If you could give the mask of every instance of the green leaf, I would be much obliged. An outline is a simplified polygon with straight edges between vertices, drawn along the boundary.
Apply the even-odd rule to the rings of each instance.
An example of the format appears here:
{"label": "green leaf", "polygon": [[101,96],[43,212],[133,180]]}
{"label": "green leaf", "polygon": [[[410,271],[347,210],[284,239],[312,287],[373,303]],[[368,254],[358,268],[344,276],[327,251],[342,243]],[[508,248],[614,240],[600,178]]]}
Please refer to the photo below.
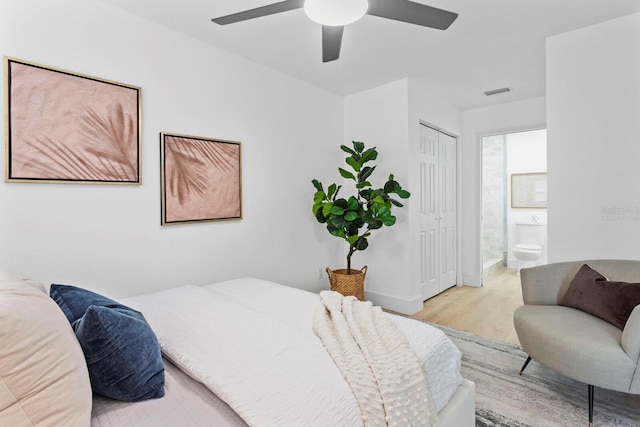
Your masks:
{"label": "green leaf", "polygon": [[341,216],[344,215],[344,209],[338,206],[336,206],[334,205],[331,209],[330,211],[331,215]]}
{"label": "green leaf", "polygon": [[346,228],[346,232],[348,236],[358,236],[359,232],[359,228],[362,228],[356,223],[349,223]]}
{"label": "green leaf", "polygon": [[353,155],[357,154],[352,149],[344,145],[341,145],[340,147],[342,150],[343,151]]}
{"label": "green leaf", "polygon": [[352,173],[345,170],[341,168],[339,168],[340,175],[344,178],[347,179],[351,179],[355,181],[356,181],[356,179],[354,175]]}
{"label": "green leaf", "polygon": [[[346,225],[346,221],[345,223],[343,216],[330,216],[332,217],[328,220],[332,223],[331,224],[337,228],[343,229]],[[344,231],[343,234],[344,236]]]}
{"label": "green leaf", "polygon": [[362,160],[361,162],[363,163],[377,159],[378,153],[375,146],[374,148],[367,149],[362,155]]}
{"label": "green leaf", "polygon": [[381,196],[377,196],[371,201],[374,203],[380,205],[384,205],[385,201],[384,200]]}
{"label": "green leaf", "polygon": [[372,191],[371,189],[365,189],[361,191],[359,193],[362,198],[366,200],[370,200],[370,198]]}
{"label": "green leaf", "polygon": [[366,180],[373,172],[375,170],[376,166],[370,167],[366,166],[368,167],[364,167],[359,175],[359,180],[362,181]]}
{"label": "green leaf", "polygon": [[383,218],[390,214],[391,211],[390,208],[385,205],[378,207],[378,215]]}
{"label": "green leaf", "polygon": [[363,142],[355,141],[351,142],[353,143],[355,150],[358,154],[361,154],[363,152],[365,145]]}
{"label": "green leaf", "polygon": [[334,205],[338,206],[344,209],[347,209],[348,207],[348,202],[344,198],[340,198],[340,199],[335,200]]}
{"label": "green leaf", "polygon": [[340,185],[338,185],[334,195],[333,196],[333,200],[335,200],[342,186]]}
{"label": "green leaf", "polygon": [[393,199],[390,199],[390,202],[394,205],[398,207],[403,207],[403,204]]}
{"label": "green leaf", "polygon": [[326,223],[326,218],[323,214],[322,211],[322,207],[321,207],[316,210],[315,215],[316,218],[319,223]]}
{"label": "green leaf", "polygon": [[354,235],[352,236],[347,236],[346,239],[349,244],[352,245],[360,238],[358,235]]}
{"label": "green leaf", "polygon": [[376,197],[380,197],[383,193],[382,189],[372,189],[372,190],[369,196],[369,200],[371,201],[375,199]]}
{"label": "green leaf", "polygon": [[355,245],[357,250],[361,251],[367,249],[368,245],[368,241],[366,238],[362,237],[357,241],[357,242]]}
{"label": "green leaf", "polygon": [[410,193],[408,191],[400,189],[397,193],[400,198],[405,199],[409,198],[410,197]]}
{"label": "green leaf", "polygon": [[315,187],[317,191],[324,191],[322,185],[318,180],[314,179],[312,181],[313,186]]}
{"label": "green leaf", "polygon": [[398,185],[396,181],[391,181],[390,179],[384,186],[384,192],[387,193],[391,193],[395,190],[397,185]]}
{"label": "green leaf", "polygon": [[331,199],[335,192],[337,187],[336,186],[335,182],[334,184],[332,184],[328,187],[327,198],[330,199]]}
{"label": "green leaf", "polygon": [[381,220],[377,219],[375,219],[370,225],[370,229],[375,230],[375,229],[379,229],[383,226],[383,222]]}
{"label": "green leaf", "polygon": [[340,228],[335,228],[329,229],[329,225],[327,228],[328,228],[331,234],[337,237],[345,238],[344,231]]}
{"label": "green leaf", "polygon": [[323,206],[323,210],[322,212],[325,217],[327,217],[330,215],[332,207],[333,207],[333,203],[329,202],[330,203],[325,203]]}
{"label": "green leaf", "polygon": [[382,219],[384,225],[387,226],[393,226],[396,222],[396,217],[392,215],[389,215]]}
{"label": "green leaf", "polygon": [[390,174],[388,180],[389,181],[393,181],[394,179],[394,175],[392,174]]}
{"label": "green leaf", "polygon": [[360,172],[361,168],[361,164],[353,157],[347,157],[345,160],[345,162],[351,166],[356,172]]}
{"label": "green leaf", "polygon": [[349,211],[345,214],[344,219],[349,222],[354,220],[358,218],[358,216],[357,212]]}
{"label": "green leaf", "polygon": [[317,191],[314,195],[313,199],[315,204],[315,202],[323,201],[324,200],[326,196],[324,192],[322,191]]}
{"label": "green leaf", "polygon": [[360,207],[360,204],[358,200],[353,196],[352,196],[348,199],[347,203],[348,210],[355,211]]}

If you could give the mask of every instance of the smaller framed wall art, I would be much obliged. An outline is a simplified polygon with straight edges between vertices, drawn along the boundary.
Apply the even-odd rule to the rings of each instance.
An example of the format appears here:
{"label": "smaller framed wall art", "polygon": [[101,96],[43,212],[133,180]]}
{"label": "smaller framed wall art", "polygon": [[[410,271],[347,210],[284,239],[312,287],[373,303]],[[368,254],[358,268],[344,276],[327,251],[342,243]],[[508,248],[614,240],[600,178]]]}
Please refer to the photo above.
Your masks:
{"label": "smaller framed wall art", "polygon": [[6,148],[5,181],[10,182],[41,182],[119,184],[141,184],[140,164],[140,88],[133,86],[21,60],[5,57],[5,92]]}
{"label": "smaller framed wall art", "polygon": [[161,157],[161,225],[167,225],[209,221],[242,219],[241,192],[241,142],[167,133],[160,133]]}
{"label": "smaller framed wall art", "polygon": [[511,176],[511,208],[547,208],[547,172],[537,172],[535,173],[513,173]]}

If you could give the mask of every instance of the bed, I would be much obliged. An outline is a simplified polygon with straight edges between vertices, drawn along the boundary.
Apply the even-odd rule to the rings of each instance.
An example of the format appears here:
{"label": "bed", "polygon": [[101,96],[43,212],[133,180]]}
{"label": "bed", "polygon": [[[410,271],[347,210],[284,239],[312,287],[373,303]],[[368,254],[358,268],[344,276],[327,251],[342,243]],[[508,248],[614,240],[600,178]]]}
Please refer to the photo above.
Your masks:
{"label": "bed", "polygon": [[[312,329],[313,317],[320,298],[317,294],[257,279],[245,278],[203,286],[186,286],[141,296],[124,299],[119,302],[142,313],[155,333],[162,351],[162,363],[164,367],[164,397],[140,402],[122,402],[94,394],[90,403],[90,424],[97,427],[118,426],[262,426],[351,426],[363,424],[352,392]],[[460,377],[460,353],[442,332],[424,323],[391,314],[385,314],[402,330],[412,348],[425,365],[434,403],[438,410],[438,426],[462,427],[475,425],[475,384]],[[0,273],[0,308],[8,284]],[[44,420],[56,420],[45,410]],[[16,289],[16,280],[10,279],[9,288]],[[78,387],[84,399],[86,388]],[[65,425],[87,425],[80,422]],[[0,406],[0,422],[4,414]],[[66,372],[65,379],[74,378]]]}

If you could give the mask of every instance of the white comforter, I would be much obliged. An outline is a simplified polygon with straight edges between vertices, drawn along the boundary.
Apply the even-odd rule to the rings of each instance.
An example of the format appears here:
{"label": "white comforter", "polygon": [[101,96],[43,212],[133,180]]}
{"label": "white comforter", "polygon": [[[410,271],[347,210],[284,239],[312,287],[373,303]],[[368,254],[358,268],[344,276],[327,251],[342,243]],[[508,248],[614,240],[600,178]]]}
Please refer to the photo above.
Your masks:
{"label": "white comforter", "polygon": [[[315,294],[265,281],[246,278],[201,287],[187,286],[127,299],[122,302],[142,312],[158,337],[163,353],[184,371],[205,385],[226,402],[250,425],[263,427],[274,426],[362,426],[359,409],[351,390],[312,329],[312,319],[320,297]],[[407,337],[411,347],[425,363],[435,405],[439,412],[463,380],[459,372],[461,353],[442,332],[421,322],[390,315]]]}

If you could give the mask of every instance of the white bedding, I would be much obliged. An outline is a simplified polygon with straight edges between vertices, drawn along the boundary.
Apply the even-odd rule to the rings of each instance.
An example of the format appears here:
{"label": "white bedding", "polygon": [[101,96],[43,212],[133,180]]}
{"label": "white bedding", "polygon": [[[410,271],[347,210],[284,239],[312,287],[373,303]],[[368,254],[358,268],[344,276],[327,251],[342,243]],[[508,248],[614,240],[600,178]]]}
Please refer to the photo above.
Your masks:
{"label": "white bedding", "polygon": [[247,427],[246,423],[225,403],[200,382],[195,381],[167,360],[162,360],[165,367],[165,395],[159,399],[152,399],[139,402],[129,402],[114,400],[94,393],[91,418],[91,427],[174,427],[178,426],[199,427]]}
{"label": "white bedding", "polygon": [[[127,299],[122,302],[141,311],[154,329],[165,355],[191,376],[204,384],[227,403],[250,425],[263,427],[288,425],[347,426],[362,425],[359,410],[353,394],[312,329],[312,319],[319,295],[256,279],[239,279],[202,287],[188,286]],[[411,347],[425,363],[437,411],[444,406],[462,381],[459,371],[461,353],[442,332],[421,322],[390,315],[406,335]]]}

